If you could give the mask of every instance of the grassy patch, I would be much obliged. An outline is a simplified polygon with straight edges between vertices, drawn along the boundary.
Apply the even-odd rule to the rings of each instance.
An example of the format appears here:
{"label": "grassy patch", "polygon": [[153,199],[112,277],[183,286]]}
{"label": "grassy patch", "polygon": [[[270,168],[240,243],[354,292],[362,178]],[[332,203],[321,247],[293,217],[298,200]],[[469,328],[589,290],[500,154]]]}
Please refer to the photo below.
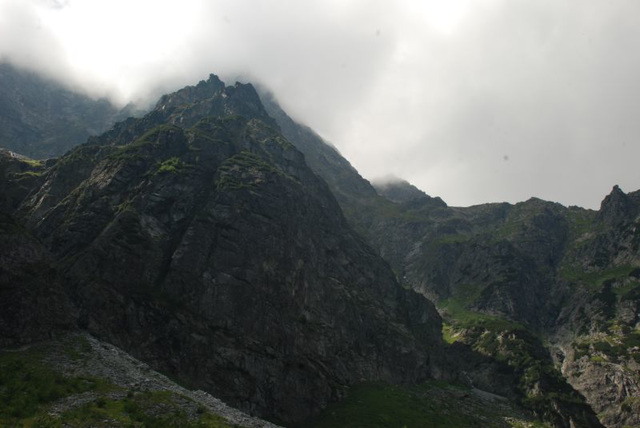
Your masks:
{"label": "grassy patch", "polygon": [[160,163],[156,171],[156,174],[174,173],[178,173],[186,169],[187,165],[183,161],[177,157],[172,157]]}
{"label": "grassy patch", "polygon": [[195,414],[190,415],[174,402],[175,397],[168,391],[157,392],[143,392],[132,394],[121,400],[103,398],[66,412],[53,421],[61,426],[122,426],[127,427],[131,426],[138,427],[196,427],[225,428],[230,426],[224,419],[199,408]]}
{"label": "grassy patch", "polygon": [[635,282],[623,286],[617,287],[612,287],[612,292],[619,296],[625,301],[627,297],[631,297],[633,294],[633,298],[637,298],[640,290],[640,283]]}
{"label": "grassy patch", "polygon": [[44,171],[40,170],[41,171],[26,171],[14,174],[14,178],[17,180],[28,178],[39,177],[43,175]]}
{"label": "grassy patch", "polygon": [[67,342],[64,350],[67,357],[73,360],[80,360],[86,358],[91,351],[91,346],[87,338],[83,336],[79,336],[76,341],[71,341]]}
{"label": "grassy patch", "polygon": [[458,339],[457,331],[449,324],[448,324],[444,322],[443,321],[442,328],[443,339],[446,343],[451,344],[457,341]]}
{"label": "grassy patch", "polygon": [[438,303],[438,306],[441,311],[444,318],[451,324],[457,328],[469,328],[482,327],[487,329],[496,331],[512,329],[524,329],[523,325],[517,322],[467,309],[466,305],[462,300],[454,298],[449,298]]}
{"label": "grassy patch", "polygon": [[[226,428],[231,426],[223,418],[212,413],[187,397],[168,391],[133,391],[115,385],[104,379],[84,376],[74,377],[65,376],[54,369],[55,365],[49,362],[51,358],[79,364],[92,357],[91,343],[83,336],[76,336],[54,343],[41,344],[25,350],[0,351],[0,427],[6,427],[116,427],[201,427]],[[85,393],[82,398],[91,400],[58,414],[50,414],[51,406],[63,399]]]}
{"label": "grassy patch", "polygon": [[431,382],[426,384],[410,387],[404,387],[378,383],[357,385],[350,389],[346,399],[342,402],[330,405],[327,409],[311,421],[300,425],[311,428],[338,427],[365,427],[370,428],[395,427],[399,428],[430,427],[485,427],[504,426],[509,415],[504,413],[504,409],[499,410],[489,403],[483,402],[479,405],[467,388],[440,383]]}
{"label": "grassy patch", "polygon": [[150,156],[153,149],[159,147],[159,142],[162,134],[165,134],[171,132],[182,132],[182,129],[174,125],[165,125],[163,124],[155,127],[147,132],[137,139],[129,144],[116,147],[114,151],[108,155],[108,158],[112,160],[120,160],[129,161],[146,158]]}
{"label": "grassy patch", "polygon": [[619,279],[629,277],[627,276],[637,268],[629,265],[625,265],[599,271],[588,272],[577,268],[564,267],[560,271],[561,276],[565,279],[572,282],[585,284],[592,288],[601,287],[606,281]]}
{"label": "grassy patch", "polygon": [[603,362],[605,361],[617,363],[627,359],[633,359],[640,363],[640,330],[632,327],[619,321],[614,320],[609,322],[607,328],[603,331],[597,334],[581,337],[573,343],[576,359],[588,356],[591,361],[598,362]]}
{"label": "grassy patch", "polygon": [[42,168],[44,165],[44,161],[42,160],[36,160],[28,158],[22,158],[19,160],[27,164],[33,168]]}
{"label": "grassy patch", "polygon": [[40,361],[37,354],[26,354],[22,352],[2,352],[0,356],[0,422],[6,423],[10,420],[27,418],[35,415],[42,406],[72,394],[96,390],[99,384],[96,379],[80,377],[76,378],[66,377],[52,370]]}

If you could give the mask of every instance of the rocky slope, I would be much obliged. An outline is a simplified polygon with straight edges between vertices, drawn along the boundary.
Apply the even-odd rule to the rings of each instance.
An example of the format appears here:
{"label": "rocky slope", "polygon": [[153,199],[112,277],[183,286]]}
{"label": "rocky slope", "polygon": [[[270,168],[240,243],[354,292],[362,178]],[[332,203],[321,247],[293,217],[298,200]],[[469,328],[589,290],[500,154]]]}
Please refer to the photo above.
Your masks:
{"label": "rocky slope", "polygon": [[[614,188],[598,212],[533,199],[519,204],[488,204],[465,208],[450,207],[401,180],[372,186],[335,150],[310,129],[293,121],[267,93],[259,97],[251,85],[226,86],[213,75],[209,80],[162,97],[152,112],[140,119],[128,119],[57,159],[39,163],[7,151],[0,152],[0,247],[0,291],[5,310],[0,317],[3,345],[36,341],[76,324],[126,350],[160,370],[250,412],[288,420],[303,420],[345,394],[348,386],[364,380],[409,384],[433,376],[510,396],[553,426],[600,426],[593,410],[607,427],[638,425],[638,298],[638,222],[640,195]],[[440,317],[425,300],[406,288],[433,299],[444,319],[445,348],[441,345]]]}
{"label": "rocky slope", "polygon": [[[597,406],[595,397],[602,392],[590,393],[569,378],[578,391],[574,390],[563,378],[560,364],[539,337],[556,338],[563,324],[563,313],[567,311],[566,302],[574,302],[575,292],[558,279],[568,246],[593,213],[579,208],[571,208],[535,199],[514,206],[509,204],[489,204],[466,208],[449,207],[439,198],[433,198],[406,182],[390,180],[373,186],[359,175],[339,153],[309,129],[298,124],[283,112],[269,94],[262,94],[267,110],[278,122],[284,133],[305,155],[311,167],[326,180],[350,222],[378,251],[391,264],[400,282],[435,301],[445,318],[448,338],[505,364],[519,380],[516,388],[522,403],[556,426],[600,426],[594,414],[584,402],[583,394],[599,413],[603,412],[603,405],[613,412],[618,411],[620,400]],[[486,388],[500,389],[500,384],[488,380],[496,375],[486,376],[481,368],[470,366],[476,381],[484,379]],[[463,366],[469,358],[454,359]],[[601,419],[610,425],[609,420],[601,414]]]}
{"label": "rocky slope", "polygon": [[[503,360],[522,372],[521,385],[523,393],[532,405],[531,398],[543,402],[564,389],[569,394],[562,399],[567,405],[579,398],[555,380],[561,372],[575,390],[585,397],[605,426],[618,427],[637,426],[640,369],[638,303],[640,286],[637,271],[640,266],[638,246],[638,192],[625,194],[616,186],[597,212],[532,199],[518,204],[491,204],[466,208],[449,208],[423,197],[395,202],[403,216],[382,218],[371,235],[381,252],[394,254],[387,258],[402,276],[404,283],[435,300],[444,317],[453,340],[459,340],[479,351]],[[550,343],[546,348],[536,336],[540,336]],[[533,360],[538,361],[542,370],[530,364]],[[397,242],[409,242],[409,246],[393,245]]]}
{"label": "rocky slope", "polygon": [[43,159],[61,155],[71,148],[86,141],[89,136],[99,134],[111,126],[115,121],[138,113],[131,105],[119,111],[106,100],[95,100],[70,90],[52,81],[43,78],[33,73],[18,69],[7,63],[0,62],[0,147],[37,159]]}
{"label": "rocky slope", "polygon": [[77,427],[98,426],[102,427],[165,426],[226,428],[235,427],[258,428],[278,428],[273,424],[247,415],[230,407],[203,391],[195,391],[182,387],[114,346],[99,340],[85,333],[67,333],[58,338],[0,352],[0,425],[5,426]]}
{"label": "rocky slope", "polygon": [[[227,87],[213,75],[209,80],[162,98],[154,110],[142,119],[130,119],[42,167],[31,186],[5,197],[10,216],[36,238],[51,257],[65,292],[78,311],[79,325],[99,337],[117,345],[161,371],[256,415],[267,415],[284,420],[302,420],[344,394],[346,386],[362,381],[413,382],[428,378],[442,354],[440,318],[428,300],[399,286],[387,264],[351,229],[326,184],[308,168],[301,153],[279,134],[277,126],[264,110],[254,89],[249,84]],[[19,174],[7,172],[11,190],[20,179]]]}

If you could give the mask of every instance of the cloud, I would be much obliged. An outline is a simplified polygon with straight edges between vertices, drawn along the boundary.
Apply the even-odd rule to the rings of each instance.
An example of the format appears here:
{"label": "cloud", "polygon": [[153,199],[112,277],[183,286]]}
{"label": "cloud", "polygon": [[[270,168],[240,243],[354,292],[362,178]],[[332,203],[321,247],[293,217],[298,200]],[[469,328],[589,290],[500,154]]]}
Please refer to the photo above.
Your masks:
{"label": "cloud", "polygon": [[68,67],[64,59],[63,48],[50,30],[43,23],[39,13],[39,3],[1,1],[0,6],[0,60],[9,61],[20,67],[30,68],[38,70],[47,76],[62,79]]}
{"label": "cloud", "polygon": [[230,83],[235,79],[258,82],[270,88],[288,111],[331,141],[367,178],[395,174],[454,205],[506,200],[513,202],[536,196],[561,202],[594,207],[616,182],[628,191],[640,187],[640,178],[633,163],[640,153],[640,84],[637,79],[640,69],[640,3],[633,0],[579,4],[565,0],[510,1],[506,0],[397,0],[310,1],[278,0],[184,0],[179,3],[167,0],[67,0],[0,0],[0,57],[45,73],[97,96],[107,95],[121,103],[131,100],[151,103],[158,95],[198,81],[214,71]]}

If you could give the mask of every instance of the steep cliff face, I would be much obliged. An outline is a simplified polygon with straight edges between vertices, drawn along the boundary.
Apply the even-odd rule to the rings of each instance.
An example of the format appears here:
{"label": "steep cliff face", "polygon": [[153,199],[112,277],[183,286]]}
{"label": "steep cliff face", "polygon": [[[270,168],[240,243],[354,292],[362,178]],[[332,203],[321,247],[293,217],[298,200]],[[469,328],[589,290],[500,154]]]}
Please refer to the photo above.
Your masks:
{"label": "steep cliff face", "polygon": [[250,85],[224,86],[214,75],[209,80],[162,98],[154,111],[141,119],[129,119],[51,163],[42,173],[41,183],[23,201],[14,213],[53,256],[78,311],[80,326],[125,349],[155,367],[253,413],[289,420],[302,420],[343,394],[346,386],[361,381],[414,382],[428,377],[441,352],[441,320],[428,300],[399,286],[387,264],[349,227],[326,184],[306,166],[303,155],[281,136]]}
{"label": "steep cliff face", "polygon": [[26,229],[10,215],[26,195],[40,183],[45,164],[32,161],[11,152],[0,150],[0,346],[16,346],[48,338],[57,332],[75,327],[74,310],[64,290],[54,265],[54,259],[47,249]]}
{"label": "steep cliff face", "polygon": [[555,332],[555,340],[559,348],[559,358],[565,374],[571,383],[587,397],[605,425],[614,427],[637,426],[640,422],[640,337],[640,231],[640,191],[626,194],[616,185],[603,202],[600,209],[580,231],[577,238],[569,245],[560,270],[561,285],[565,287],[566,299],[557,321]]}

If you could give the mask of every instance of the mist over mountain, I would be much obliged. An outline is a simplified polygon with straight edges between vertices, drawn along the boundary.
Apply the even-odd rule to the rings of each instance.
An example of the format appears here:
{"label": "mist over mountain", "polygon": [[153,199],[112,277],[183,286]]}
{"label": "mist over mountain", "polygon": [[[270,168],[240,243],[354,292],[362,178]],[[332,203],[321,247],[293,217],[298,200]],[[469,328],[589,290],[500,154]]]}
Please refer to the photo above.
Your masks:
{"label": "mist over mountain", "polygon": [[18,69],[6,62],[0,62],[0,147],[11,150],[35,159],[42,159],[58,156],[75,146],[85,142],[89,136],[97,135],[108,129],[117,121],[139,113],[132,105],[117,110],[107,99],[93,99],[31,72]]}
{"label": "mist over mountain", "polygon": [[[344,406],[363,406],[364,414],[379,415],[379,426],[396,426],[371,397],[405,394],[428,419],[453,416],[427,413],[432,404],[418,388],[427,388],[444,408],[454,402],[464,420],[457,426],[507,426],[535,420],[553,427],[636,426],[640,391],[638,293],[640,196],[615,186],[597,211],[532,198],[524,202],[454,207],[401,179],[371,184],[331,145],[310,128],[295,121],[279,104],[275,95],[247,84],[226,85],[214,74],[206,80],[160,97],[152,110],[140,118],[128,118],[56,158],[38,162],[15,150],[0,152],[0,203],[2,243],[0,289],[3,304],[0,337],[3,347],[22,345],[80,330],[116,346],[193,389],[202,389],[246,412],[291,425],[337,426]],[[47,120],[47,109],[30,109],[46,134],[72,119],[84,125],[71,108]],[[476,399],[510,404],[492,416],[477,414]],[[71,96],[51,89],[45,81],[41,90],[56,103]],[[402,425],[416,416],[398,405],[391,410]],[[138,396],[103,396],[121,404]],[[41,402],[32,412],[44,412],[54,400]],[[451,393],[452,384],[464,392]]]}
{"label": "mist over mountain", "polygon": [[274,0],[256,5],[254,1],[186,0],[179,4],[171,2],[108,0],[79,1],[0,0],[0,59],[49,77],[96,98],[109,98],[118,108],[130,102],[149,108],[162,94],[173,92],[215,71],[227,82],[259,83],[271,89],[292,118],[309,126],[338,149],[364,177],[371,180],[390,174],[403,177],[429,194],[441,196],[450,206],[467,206],[489,202],[515,203],[533,197],[596,210],[613,183],[634,190],[638,179],[634,161],[640,154],[638,117],[640,92],[636,77],[640,71],[640,6],[632,0],[588,3],[578,8],[568,0],[518,3],[505,0],[401,0],[392,4],[353,0],[344,3],[309,0],[303,5],[290,0]]}

